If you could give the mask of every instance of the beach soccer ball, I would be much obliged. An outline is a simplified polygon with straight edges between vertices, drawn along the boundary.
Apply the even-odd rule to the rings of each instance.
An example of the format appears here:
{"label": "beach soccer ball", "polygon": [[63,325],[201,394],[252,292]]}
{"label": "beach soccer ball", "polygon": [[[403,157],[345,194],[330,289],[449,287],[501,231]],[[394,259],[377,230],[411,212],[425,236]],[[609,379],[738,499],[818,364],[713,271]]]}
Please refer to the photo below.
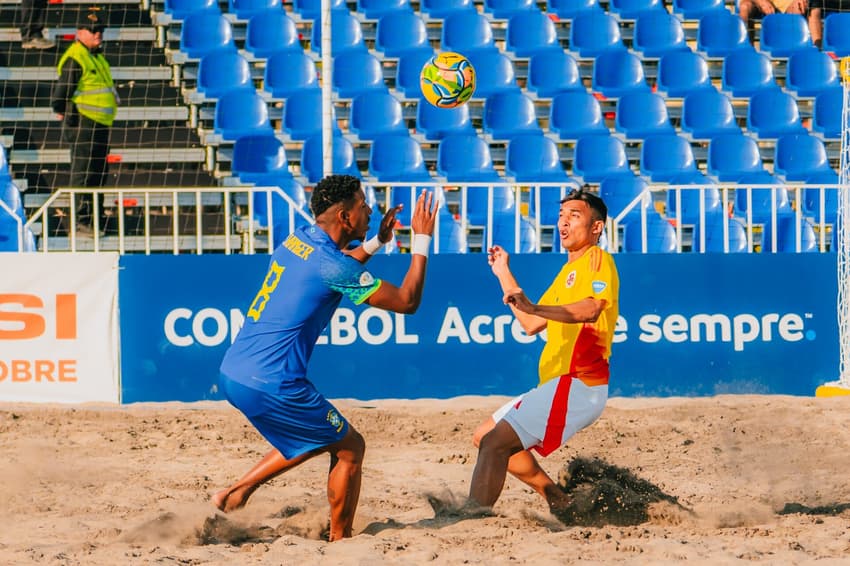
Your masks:
{"label": "beach soccer ball", "polygon": [[435,55],[426,62],[421,71],[420,78],[421,89],[425,99],[433,105],[442,108],[452,108],[462,105],[470,99],[475,89],[475,71],[469,60],[462,55],[452,52],[443,52]]}

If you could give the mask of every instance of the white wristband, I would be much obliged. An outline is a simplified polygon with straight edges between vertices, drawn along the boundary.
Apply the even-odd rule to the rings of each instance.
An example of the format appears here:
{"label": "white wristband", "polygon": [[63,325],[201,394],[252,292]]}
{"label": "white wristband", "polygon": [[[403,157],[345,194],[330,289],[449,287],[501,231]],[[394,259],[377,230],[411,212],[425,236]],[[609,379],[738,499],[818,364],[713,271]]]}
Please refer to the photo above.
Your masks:
{"label": "white wristband", "polygon": [[418,254],[428,258],[432,236],[423,234],[414,234],[412,242],[411,251],[412,254]]}
{"label": "white wristband", "polygon": [[362,243],[362,247],[367,254],[372,255],[378,251],[385,244],[380,241],[377,235],[372,238]]}

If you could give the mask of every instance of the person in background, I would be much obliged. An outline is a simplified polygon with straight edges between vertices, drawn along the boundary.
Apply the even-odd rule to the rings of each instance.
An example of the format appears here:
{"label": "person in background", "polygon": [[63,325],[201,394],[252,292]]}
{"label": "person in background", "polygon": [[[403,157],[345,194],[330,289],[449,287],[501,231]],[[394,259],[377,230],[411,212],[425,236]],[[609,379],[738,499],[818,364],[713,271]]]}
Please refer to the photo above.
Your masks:
{"label": "person in background", "polygon": [[[105,184],[107,173],[107,156],[109,149],[109,132],[116,115],[119,101],[109,65],[101,50],[104,27],[104,16],[100,10],[93,8],[83,14],[76,33],[76,39],[68,48],[59,60],[57,70],[59,76],[51,95],[51,105],[58,118],[63,121],[63,140],[70,144],[71,162],[70,187],[100,188]],[[81,193],[76,196],[77,212],[77,229],[84,233],[93,231],[93,193]],[[104,228],[103,205],[99,207],[100,229]]]}
{"label": "person in background", "polygon": [[[822,49],[824,21],[830,14],[834,13],[850,11],[850,0],[811,0],[808,20],[808,24],[812,39],[815,46]],[[850,30],[844,30],[845,33],[850,33]]]}
{"label": "person in background", "polygon": [[45,38],[42,33],[45,26],[45,10],[47,6],[47,0],[21,0],[21,24],[20,31],[22,46],[23,49],[49,49],[55,47],[55,42]]}
{"label": "person in background", "polygon": [[754,44],[755,34],[755,20],[774,13],[796,14],[805,18],[809,11],[809,5],[808,0],[740,0],[738,13],[745,23],[747,27],[751,42]]}

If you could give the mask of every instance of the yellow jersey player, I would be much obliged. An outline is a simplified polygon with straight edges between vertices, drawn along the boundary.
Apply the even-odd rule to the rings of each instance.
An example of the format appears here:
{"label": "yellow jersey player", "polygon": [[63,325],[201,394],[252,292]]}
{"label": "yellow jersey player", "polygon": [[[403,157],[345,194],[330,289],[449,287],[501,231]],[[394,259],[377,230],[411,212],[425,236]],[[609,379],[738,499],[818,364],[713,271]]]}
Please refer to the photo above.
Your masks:
{"label": "yellow jersey player", "polygon": [[597,245],[606,222],[607,208],[598,196],[580,189],[571,192],[561,201],[558,228],[561,243],[568,253],[568,260],[538,303],[532,303],[519,286],[509,266],[509,254],[498,245],[489,249],[488,261],[504,292],[503,299],[529,336],[547,330],[547,342],[539,360],[539,384],[533,389],[506,404],[477,428],[473,440],[479,451],[470,487],[470,504],[489,507],[495,504],[503,488],[507,471],[524,482],[545,498],[552,510],[567,505],[566,496],[541,467],[530,451],[534,450],[544,457],[563,445],[577,432],[593,423],[600,415],[607,401],[610,353],[618,312],[619,279],[612,256]]}

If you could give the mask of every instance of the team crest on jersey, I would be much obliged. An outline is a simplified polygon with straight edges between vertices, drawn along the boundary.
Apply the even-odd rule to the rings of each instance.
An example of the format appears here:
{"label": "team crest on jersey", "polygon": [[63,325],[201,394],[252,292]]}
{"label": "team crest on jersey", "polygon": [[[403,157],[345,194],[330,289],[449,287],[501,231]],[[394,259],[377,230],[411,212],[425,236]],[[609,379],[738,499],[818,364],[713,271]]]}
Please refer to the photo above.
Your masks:
{"label": "team crest on jersey", "polygon": [[374,277],[367,271],[365,271],[361,274],[359,282],[361,286],[368,286],[374,283]]}
{"label": "team crest on jersey", "polygon": [[327,421],[335,428],[338,433],[342,430],[344,423],[343,419],[340,416],[335,410],[332,409],[327,412]]}
{"label": "team crest on jersey", "polygon": [[576,271],[571,271],[568,275],[566,279],[566,287],[571,289],[574,285],[576,280]]}

